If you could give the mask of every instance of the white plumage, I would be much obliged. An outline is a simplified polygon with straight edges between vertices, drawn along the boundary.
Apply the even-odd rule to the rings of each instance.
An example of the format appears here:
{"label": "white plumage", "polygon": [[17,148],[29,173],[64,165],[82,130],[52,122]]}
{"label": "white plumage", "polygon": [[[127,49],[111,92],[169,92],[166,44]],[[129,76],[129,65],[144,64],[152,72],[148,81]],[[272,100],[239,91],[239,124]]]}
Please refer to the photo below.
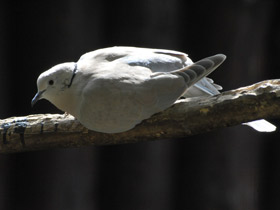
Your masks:
{"label": "white plumage", "polygon": [[91,130],[107,133],[114,133],[123,132],[131,129],[144,120],[156,113],[164,110],[173,105],[175,101],[181,97],[189,97],[218,94],[221,87],[213,83],[213,81],[205,77],[216,69],[225,59],[225,55],[220,54],[206,58],[194,63],[191,60],[186,54],[180,52],[168,50],[153,49],[129,47],[112,47],[98,50],[84,54],[76,63],[65,63],[57,65],[40,75],[37,81],[38,92],[32,101],[32,104],[36,103],[39,99],[44,98],[48,100],[60,109],[75,116],[84,126]]}

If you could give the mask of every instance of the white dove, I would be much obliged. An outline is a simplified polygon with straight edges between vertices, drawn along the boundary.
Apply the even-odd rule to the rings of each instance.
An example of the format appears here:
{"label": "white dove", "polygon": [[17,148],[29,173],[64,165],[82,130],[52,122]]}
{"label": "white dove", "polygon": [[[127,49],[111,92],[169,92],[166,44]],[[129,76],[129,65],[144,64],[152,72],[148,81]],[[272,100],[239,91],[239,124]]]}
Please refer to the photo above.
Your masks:
{"label": "white dove", "polygon": [[[38,78],[37,83],[38,91],[31,103],[33,105],[40,99],[47,99],[59,109],[71,114],[75,117],[86,127],[91,130],[106,133],[115,133],[124,132],[133,128],[142,121],[150,117],[154,114],[162,111],[173,105],[175,101],[181,97],[193,97],[219,94],[221,86],[214,84],[212,80],[205,77],[217,68],[227,57],[222,54],[214,55],[193,63],[187,54],[175,51],[158,49],[154,49],[130,47],[110,47],[83,54],[77,63],[71,62],[57,65],[42,73]],[[260,127],[263,128],[262,124],[267,125],[267,121],[261,120],[264,122],[259,121]],[[250,123],[255,124],[256,120],[246,124],[251,126]]]}

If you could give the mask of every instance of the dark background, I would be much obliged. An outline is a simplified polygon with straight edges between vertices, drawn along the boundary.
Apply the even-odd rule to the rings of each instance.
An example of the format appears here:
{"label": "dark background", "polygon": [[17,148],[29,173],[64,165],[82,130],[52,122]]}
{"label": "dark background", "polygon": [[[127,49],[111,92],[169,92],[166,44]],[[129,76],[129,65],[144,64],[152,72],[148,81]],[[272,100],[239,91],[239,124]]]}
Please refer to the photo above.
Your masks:
{"label": "dark background", "polygon": [[[66,0],[50,2],[46,1],[21,1],[17,0],[0,7],[1,18],[0,77],[0,118],[38,113],[62,113],[46,101],[40,101],[32,110],[29,103],[36,92],[36,80],[39,74],[56,64],[68,61],[77,61],[83,53],[100,48],[118,45],[171,49],[187,52],[194,61],[218,53],[225,53],[228,57],[227,61],[210,76],[226,90],[236,88],[267,79],[280,78],[280,64],[279,59],[280,45],[279,0],[223,0],[202,1],[174,0],[122,0],[114,1]],[[51,150],[4,155],[0,155],[0,209],[80,210],[96,209],[149,210],[200,209],[237,210],[280,209],[279,195],[280,177],[279,131],[269,134],[258,133],[246,126],[237,126],[185,139],[173,139],[124,145]],[[272,121],[279,126],[279,120]]]}

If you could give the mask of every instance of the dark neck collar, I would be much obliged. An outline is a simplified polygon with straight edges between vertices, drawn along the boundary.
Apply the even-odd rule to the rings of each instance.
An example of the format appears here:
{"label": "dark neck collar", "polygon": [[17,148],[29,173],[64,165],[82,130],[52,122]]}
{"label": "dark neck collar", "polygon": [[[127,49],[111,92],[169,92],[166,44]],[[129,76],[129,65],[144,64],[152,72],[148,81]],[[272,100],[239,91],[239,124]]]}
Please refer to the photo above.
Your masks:
{"label": "dark neck collar", "polygon": [[77,69],[77,64],[76,62],[74,68],[70,82],[68,86],[68,88],[70,88],[72,84],[73,80],[76,75]]}

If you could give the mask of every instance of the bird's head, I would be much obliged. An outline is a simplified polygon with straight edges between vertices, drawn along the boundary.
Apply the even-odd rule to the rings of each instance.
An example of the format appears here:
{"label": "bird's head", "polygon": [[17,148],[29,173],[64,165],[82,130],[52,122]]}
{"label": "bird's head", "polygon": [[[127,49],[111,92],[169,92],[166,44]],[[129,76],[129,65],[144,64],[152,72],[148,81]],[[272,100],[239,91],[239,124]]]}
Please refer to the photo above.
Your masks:
{"label": "bird's head", "polygon": [[72,62],[70,63],[65,63],[57,65],[48,70],[44,72],[38,77],[37,81],[37,85],[38,91],[37,93],[32,100],[31,103],[32,107],[38,100],[42,99],[46,99],[55,104],[55,100],[58,99],[65,90],[71,87],[72,82],[76,73],[77,67],[76,63]]}

